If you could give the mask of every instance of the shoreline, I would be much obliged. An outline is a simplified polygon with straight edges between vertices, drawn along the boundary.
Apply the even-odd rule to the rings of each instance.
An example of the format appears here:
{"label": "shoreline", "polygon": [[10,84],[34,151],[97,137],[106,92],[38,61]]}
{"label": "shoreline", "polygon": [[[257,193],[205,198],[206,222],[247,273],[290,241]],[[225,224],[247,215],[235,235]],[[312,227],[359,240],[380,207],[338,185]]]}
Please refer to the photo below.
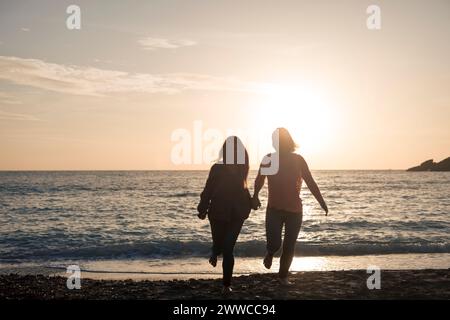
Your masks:
{"label": "shoreline", "polygon": [[[287,287],[278,284],[276,273],[252,274],[233,277],[233,293],[226,299],[255,299],[259,300],[276,299],[439,299],[450,300],[450,269],[425,269],[423,270],[381,270],[381,288],[371,290],[367,289],[367,280],[370,275],[366,270],[334,271],[306,271],[293,273],[290,277],[292,285]],[[69,290],[66,285],[67,277],[57,276],[8,274],[10,275],[0,275],[0,300],[20,300],[24,299],[47,300],[126,300],[130,299],[135,300],[163,300],[182,299],[190,300],[223,299],[221,292],[221,279],[156,280],[107,280],[81,279],[81,290]]]}
{"label": "shoreline", "polygon": [[[59,260],[31,261],[20,263],[0,263],[0,275],[16,274],[21,275],[34,275],[59,276],[66,277],[66,270],[69,265],[79,265],[82,278],[88,278],[96,280],[185,280],[192,278],[199,279],[205,278],[212,279],[222,277],[221,262],[221,257],[216,268],[210,266],[206,257],[157,258],[153,259],[136,257],[135,259],[87,260]],[[397,254],[353,256],[317,256],[295,257],[291,266],[291,272],[325,271],[340,271],[365,270],[370,266],[376,266],[383,270],[406,270],[445,269],[450,268],[450,253],[429,253],[427,254]],[[234,276],[257,274],[265,274],[278,270],[279,258],[275,257],[271,271],[265,269],[262,263],[263,257],[236,257],[234,272]]]}

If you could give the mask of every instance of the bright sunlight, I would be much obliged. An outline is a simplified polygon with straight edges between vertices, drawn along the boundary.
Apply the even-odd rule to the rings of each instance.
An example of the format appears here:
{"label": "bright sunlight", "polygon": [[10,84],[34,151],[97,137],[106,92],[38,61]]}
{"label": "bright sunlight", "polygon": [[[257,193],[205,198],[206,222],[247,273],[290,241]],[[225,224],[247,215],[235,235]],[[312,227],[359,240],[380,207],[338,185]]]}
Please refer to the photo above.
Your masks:
{"label": "bright sunlight", "polygon": [[332,119],[336,116],[332,114],[332,109],[326,95],[318,89],[298,84],[266,84],[257,90],[262,93],[261,97],[253,107],[253,112],[257,113],[255,125],[262,131],[264,135],[269,134],[277,127],[284,127],[289,130],[302,151],[313,153],[324,148],[330,143],[332,130]]}

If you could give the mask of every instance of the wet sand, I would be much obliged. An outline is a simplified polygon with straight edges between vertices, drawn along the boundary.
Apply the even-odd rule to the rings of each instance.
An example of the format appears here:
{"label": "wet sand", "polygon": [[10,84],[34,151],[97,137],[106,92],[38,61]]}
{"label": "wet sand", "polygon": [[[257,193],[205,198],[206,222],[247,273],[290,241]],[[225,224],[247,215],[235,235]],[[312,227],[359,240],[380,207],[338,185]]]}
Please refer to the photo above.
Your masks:
{"label": "wet sand", "polygon": [[287,287],[278,284],[276,274],[256,274],[233,277],[233,293],[226,297],[221,295],[221,279],[196,279],[163,281],[105,280],[81,279],[81,290],[69,290],[66,286],[67,278],[59,276],[31,275],[20,275],[16,274],[0,275],[0,299],[37,299],[42,300],[65,299],[91,299],[95,300],[128,299],[240,299],[362,299],[450,299],[450,269],[438,269],[434,270],[381,270],[381,289],[369,290],[366,283],[369,276],[365,270],[339,271],[320,271],[298,272],[291,275],[292,285]]}

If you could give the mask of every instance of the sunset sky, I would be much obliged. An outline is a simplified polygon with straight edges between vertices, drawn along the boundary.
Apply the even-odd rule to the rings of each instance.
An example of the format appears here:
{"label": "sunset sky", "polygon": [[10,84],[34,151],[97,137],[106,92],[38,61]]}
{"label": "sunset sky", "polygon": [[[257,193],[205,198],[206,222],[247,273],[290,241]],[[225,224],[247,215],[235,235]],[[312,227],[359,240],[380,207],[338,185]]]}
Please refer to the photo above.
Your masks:
{"label": "sunset sky", "polygon": [[[209,145],[218,146],[229,133],[236,132],[242,137],[254,159],[253,168],[264,153],[270,151],[271,133],[277,126],[285,126],[292,132],[302,154],[314,169],[404,169],[431,158],[437,161],[450,156],[450,1],[363,1],[267,1],[261,0],[229,1],[175,0],[123,1],[31,1],[1,0],[0,8],[0,170],[20,170],[207,169],[212,161],[195,162],[196,147],[203,150]],[[191,134],[192,163],[178,164],[173,162],[174,136],[183,132]],[[371,3],[381,7],[381,30],[368,30],[366,9]],[[68,30],[66,9],[72,3],[81,7],[81,30]],[[196,132],[200,132],[203,146],[194,146]]]}

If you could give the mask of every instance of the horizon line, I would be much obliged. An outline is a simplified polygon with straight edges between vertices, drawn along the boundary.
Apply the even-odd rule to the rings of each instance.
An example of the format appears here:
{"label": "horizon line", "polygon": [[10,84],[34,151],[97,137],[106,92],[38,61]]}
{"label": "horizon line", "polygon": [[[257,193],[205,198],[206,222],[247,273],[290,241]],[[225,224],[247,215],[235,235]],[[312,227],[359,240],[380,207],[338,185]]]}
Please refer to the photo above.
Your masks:
{"label": "horizon line", "polygon": [[[83,172],[92,171],[104,172],[119,171],[133,171],[137,172],[148,171],[174,171],[172,172],[181,171],[210,171],[209,167],[204,169],[0,169],[0,172]],[[358,168],[360,169],[311,169],[311,171],[405,171],[408,169],[395,169],[391,168],[387,169],[364,169]],[[259,169],[250,169],[250,171],[256,171]]]}

